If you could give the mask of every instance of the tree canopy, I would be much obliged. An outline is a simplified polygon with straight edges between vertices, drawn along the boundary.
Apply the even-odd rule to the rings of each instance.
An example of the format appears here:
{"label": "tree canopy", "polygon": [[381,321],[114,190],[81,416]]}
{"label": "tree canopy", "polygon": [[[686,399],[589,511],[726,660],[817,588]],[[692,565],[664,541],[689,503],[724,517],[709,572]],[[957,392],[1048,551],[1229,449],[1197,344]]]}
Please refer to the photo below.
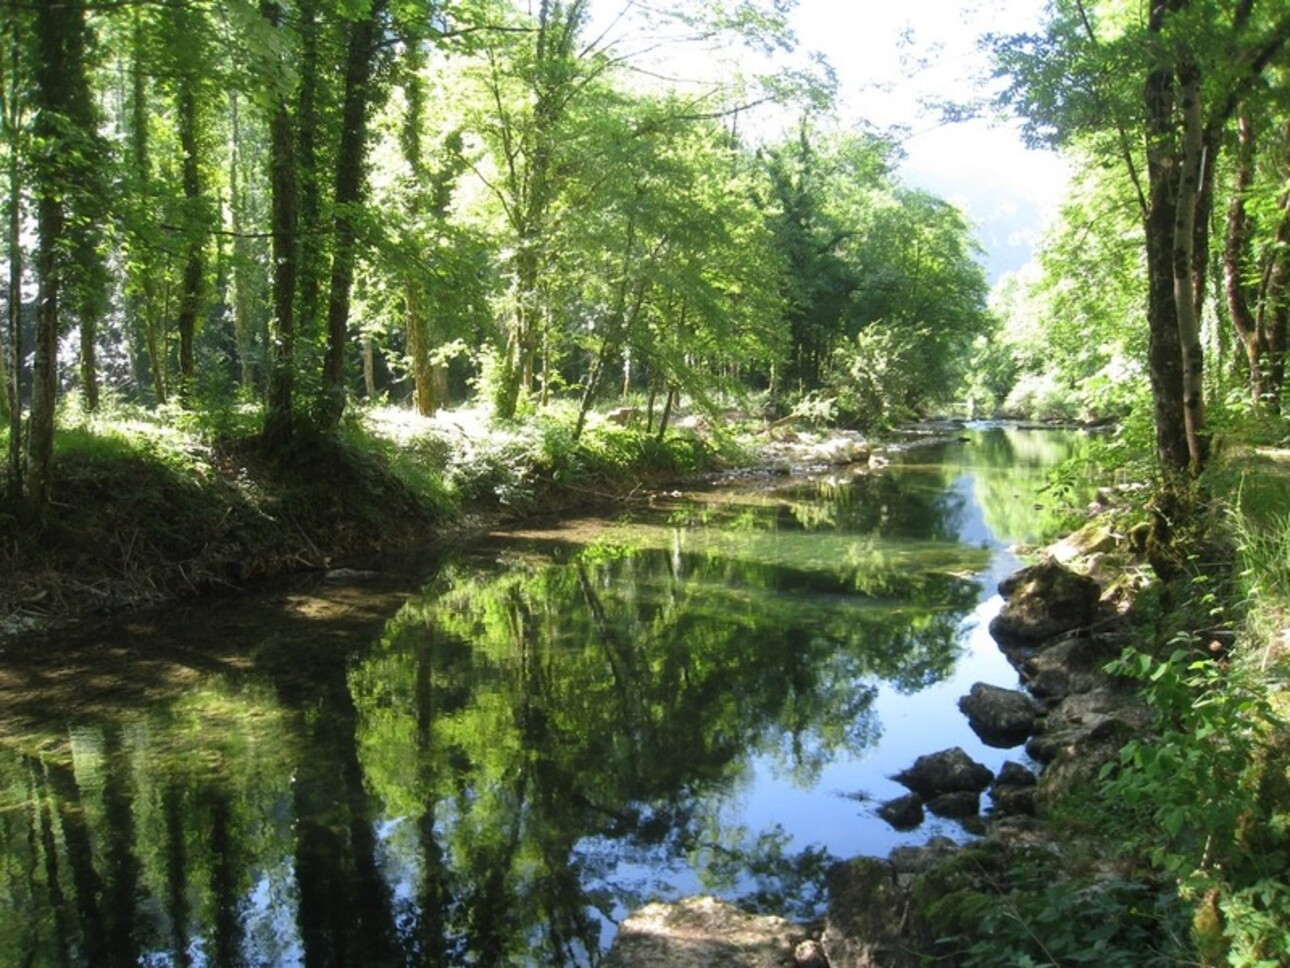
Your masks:
{"label": "tree canopy", "polygon": [[[873,425],[923,411],[953,396],[972,339],[986,329],[985,284],[969,226],[953,206],[899,183],[895,145],[877,136],[838,133],[828,117],[829,72],[791,71],[682,88],[663,85],[613,32],[592,33],[587,0],[434,4],[412,0],[184,0],[163,5],[86,3],[0,6],[9,215],[5,362],[9,493],[36,515],[48,500],[57,413],[69,401],[91,412],[109,397],[200,413],[236,401],[261,408],[262,441],[279,448],[301,432],[334,433],[352,398],[406,402],[424,413],[477,396],[506,421],[561,399],[578,401],[577,435],[595,403],[627,394],[663,401],[660,435],[677,400],[714,410],[732,394],[767,391],[780,409],[809,392],[836,399],[848,420]],[[662,5],[649,14],[667,36],[776,52],[794,48],[784,4],[719,3]],[[790,135],[770,139],[749,121],[759,106],[802,119]]]}

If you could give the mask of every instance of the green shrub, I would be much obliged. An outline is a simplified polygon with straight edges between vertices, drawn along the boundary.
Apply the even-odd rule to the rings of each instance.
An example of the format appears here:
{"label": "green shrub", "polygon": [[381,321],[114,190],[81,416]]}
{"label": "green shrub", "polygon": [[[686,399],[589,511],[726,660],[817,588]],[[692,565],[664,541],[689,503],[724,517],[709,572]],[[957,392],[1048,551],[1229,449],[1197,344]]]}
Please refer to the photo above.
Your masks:
{"label": "green shrub", "polygon": [[968,847],[915,882],[913,893],[919,946],[939,963],[981,968],[1000,966],[1081,965],[1132,968],[1176,965],[1180,960],[1186,914],[1168,891],[1094,867],[1086,867],[1042,847],[1013,846],[990,841]]}
{"label": "green shrub", "polygon": [[1129,813],[1134,821],[1123,829],[1137,834],[1137,847],[1158,870],[1178,884],[1180,897],[1194,905],[1193,940],[1208,964],[1221,955],[1227,964],[1283,965],[1282,955],[1290,954],[1290,906],[1285,886],[1290,873],[1287,833],[1290,821],[1285,751],[1279,751],[1276,739],[1284,734],[1285,724],[1274,709],[1265,680],[1224,658],[1196,639],[1181,639],[1175,650],[1163,660],[1130,649],[1112,666],[1115,672],[1138,679],[1159,719],[1159,735],[1126,744],[1119,761],[1104,768],[1106,810]]}

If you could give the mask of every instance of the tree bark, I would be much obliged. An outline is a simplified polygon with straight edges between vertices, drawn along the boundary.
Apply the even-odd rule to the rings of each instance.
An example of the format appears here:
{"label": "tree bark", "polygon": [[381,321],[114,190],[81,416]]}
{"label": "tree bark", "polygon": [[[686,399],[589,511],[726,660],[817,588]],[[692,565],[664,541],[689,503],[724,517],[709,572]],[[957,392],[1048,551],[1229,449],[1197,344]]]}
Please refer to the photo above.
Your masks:
{"label": "tree bark", "polygon": [[299,74],[300,78],[295,121],[297,187],[298,201],[298,252],[296,313],[302,337],[307,339],[317,332],[319,323],[324,255],[323,240],[321,190],[318,154],[320,72],[318,0],[301,0],[297,8],[301,46]]}
{"label": "tree bark", "polygon": [[240,386],[248,392],[254,386],[253,343],[251,332],[251,285],[248,269],[252,259],[243,232],[243,212],[246,205],[242,183],[242,143],[238,94],[234,89],[229,96],[229,113],[231,132],[229,167],[229,194],[230,226],[233,236],[232,248],[233,310],[234,331],[240,370]]}
{"label": "tree bark", "polygon": [[[169,395],[167,370],[157,294],[155,259],[131,259],[126,268],[137,290],[128,305],[128,312],[141,322],[143,345],[154,395],[158,404],[166,404]],[[136,185],[134,189],[146,205],[151,198],[150,146],[148,124],[148,106],[145,61],[146,38],[141,16],[137,8],[134,12],[133,59],[131,75],[130,134],[131,166]]]}
{"label": "tree bark", "polygon": [[177,321],[179,340],[179,397],[186,403],[190,402],[195,386],[196,375],[194,347],[205,273],[205,219],[198,214],[202,199],[199,147],[199,106],[193,78],[181,67],[177,100],[178,131],[182,158],[182,179],[187,216],[184,227],[185,262]]}
{"label": "tree bark", "polygon": [[420,288],[421,280],[410,277],[404,284],[405,314],[408,350],[414,385],[414,401],[418,414],[428,417],[434,415],[440,403],[436,398],[433,368],[430,358],[428,323],[424,296]]}
{"label": "tree bark", "polygon": [[328,305],[328,336],[324,372],[324,387],[326,394],[324,428],[333,432],[338,426],[346,405],[346,355],[350,304],[356,254],[356,208],[364,195],[368,118],[372,96],[371,88],[382,19],[387,0],[373,0],[367,16],[351,25],[348,46],[341,137],[336,167],[334,237]]}
{"label": "tree bark", "polygon": [[1200,102],[1200,72],[1194,64],[1183,64],[1179,72],[1179,106],[1182,122],[1181,148],[1172,237],[1172,264],[1173,290],[1182,366],[1182,405],[1189,470],[1195,475],[1204,467],[1208,449],[1205,427],[1203,373],[1203,358],[1197,302],[1196,231],[1204,157],[1203,123]]}
{"label": "tree bark", "polygon": [[1235,182],[1227,213],[1223,263],[1224,289],[1228,311],[1244,351],[1253,403],[1263,403],[1265,392],[1264,382],[1267,345],[1249,302],[1246,279],[1248,255],[1252,225],[1246,207],[1245,198],[1253,181],[1255,137],[1248,111],[1240,110],[1238,117],[1238,149],[1236,163]]}
{"label": "tree bark", "polygon": [[[262,439],[270,447],[280,446],[290,439],[294,431],[293,409],[295,367],[294,352],[294,307],[297,261],[296,243],[297,189],[291,118],[285,98],[279,95],[276,99],[270,125],[272,218],[273,296],[274,314],[271,325],[269,382]],[[260,0],[260,13],[276,28],[282,16],[281,6],[274,0]]]}
{"label": "tree bark", "polygon": [[9,423],[8,475],[9,497],[15,506],[21,500],[23,471],[22,456],[22,284],[24,261],[22,242],[22,199],[23,177],[20,147],[21,113],[18,78],[21,67],[22,38],[20,32],[20,19],[15,1],[11,10],[12,28],[8,86],[5,91],[4,120],[10,153],[8,176],[9,200],[7,254],[9,264],[7,310],[9,368],[6,377],[7,414]]}
{"label": "tree bark", "polygon": [[[1144,223],[1148,293],[1147,309],[1149,333],[1148,370],[1153,399],[1158,459],[1166,475],[1185,473],[1190,459],[1184,403],[1185,386],[1174,277],[1174,232],[1178,203],[1178,181],[1174,121],[1175,98],[1173,65],[1163,62],[1149,72],[1144,87],[1148,195]],[[1187,0],[1171,0],[1151,7],[1149,30],[1157,43],[1168,13]]]}
{"label": "tree bark", "polygon": [[53,451],[58,380],[58,348],[62,275],[62,251],[67,238],[67,197],[69,190],[67,165],[61,148],[78,101],[86,84],[83,53],[86,41],[83,8],[61,4],[42,4],[37,7],[34,88],[37,150],[32,160],[32,186],[36,201],[38,240],[34,263],[38,280],[37,309],[31,411],[27,443],[26,496],[30,513],[42,516],[50,499],[53,480]]}

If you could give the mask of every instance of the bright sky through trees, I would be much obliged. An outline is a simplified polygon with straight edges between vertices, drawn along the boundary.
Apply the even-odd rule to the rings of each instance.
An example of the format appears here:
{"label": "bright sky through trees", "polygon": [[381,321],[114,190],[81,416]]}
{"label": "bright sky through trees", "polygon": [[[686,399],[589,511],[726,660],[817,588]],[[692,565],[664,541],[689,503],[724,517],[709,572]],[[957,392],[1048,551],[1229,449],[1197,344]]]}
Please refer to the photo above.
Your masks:
{"label": "bright sky through trees", "polygon": [[864,119],[880,126],[901,125],[910,131],[903,143],[908,158],[902,170],[908,181],[958,203],[978,227],[991,277],[1018,268],[1027,261],[1040,228],[1057,203],[1069,175],[1066,166],[1054,153],[1025,150],[1013,125],[982,119],[945,125],[925,103],[970,98],[989,73],[988,57],[979,49],[979,38],[988,33],[1012,33],[1036,29],[1044,7],[1044,0],[908,0],[897,4],[874,0],[801,0],[794,19],[802,49],[824,52],[839,75],[839,113],[845,123]]}
{"label": "bright sky through trees", "polygon": [[[823,54],[838,76],[838,118],[843,127],[897,129],[907,157],[901,172],[906,181],[957,203],[977,227],[991,279],[1026,263],[1043,225],[1055,207],[1068,178],[1067,166],[1054,153],[1025,150],[1012,123],[986,119],[944,124],[936,105],[949,101],[965,101],[984,94],[990,64],[978,41],[986,34],[1036,30],[1044,0],[799,0],[789,19],[800,41],[797,52],[780,62],[804,66],[812,53]],[[701,50],[670,43],[666,32],[650,31],[634,34],[631,16],[613,19],[632,5],[631,0],[593,0],[594,36],[605,30],[622,51],[649,51],[648,57],[633,56],[632,63],[649,62],[651,73],[679,81],[730,74],[736,70],[734,50]],[[746,55],[742,59],[744,69],[765,70]],[[762,111],[758,123],[766,124],[772,115]]]}

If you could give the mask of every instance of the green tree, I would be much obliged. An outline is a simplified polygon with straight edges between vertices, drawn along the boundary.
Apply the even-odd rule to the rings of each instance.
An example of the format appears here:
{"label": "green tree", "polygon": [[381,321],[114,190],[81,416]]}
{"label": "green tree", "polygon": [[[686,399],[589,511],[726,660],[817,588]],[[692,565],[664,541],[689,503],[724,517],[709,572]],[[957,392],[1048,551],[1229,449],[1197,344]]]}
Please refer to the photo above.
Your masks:
{"label": "green tree", "polygon": [[42,4],[36,13],[32,79],[33,122],[30,164],[32,190],[36,207],[37,239],[34,264],[38,285],[31,410],[27,438],[25,495],[32,513],[43,514],[50,499],[53,482],[53,450],[59,381],[58,348],[64,303],[76,300],[83,306],[94,297],[83,290],[78,299],[72,284],[87,282],[70,263],[69,251],[83,255],[91,228],[76,221],[85,217],[96,183],[95,167],[101,164],[103,149],[97,136],[94,103],[86,68],[91,37],[83,8],[74,5]]}
{"label": "green tree", "polygon": [[837,191],[855,199],[857,191],[882,182],[887,173],[889,147],[880,141],[856,139],[843,145],[820,145],[820,132],[803,119],[796,138],[766,150],[766,163],[771,189],[768,216],[778,247],[789,260],[784,280],[791,350],[784,378],[799,391],[818,389],[835,347],[853,328],[850,318],[852,299],[858,286],[857,267],[843,255],[843,245],[860,231],[861,210],[840,211],[844,206],[829,203]]}
{"label": "green tree", "polygon": [[[290,110],[288,105],[290,70],[282,50],[269,46],[265,65],[268,81],[267,106],[270,117],[270,171],[272,255],[272,298],[273,312],[270,325],[270,353],[267,394],[262,437],[267,445],[277,446],[287,442],[294,432],[295,363],[295,303],[298,262],[297,243],[297,175],[294,152],[294,135]],[[275,0],[260,0],[259,11],[272,30],[272,36],[279,45],[283,42],[283,9]]]}
{"label": "green tree", "polygon": [[522,396],[533,389],[540,348],[549,322],[549,311],[543,300],[542,277],[552,255],[548,242],[570,174],[584,166],[594,166],[597,160],[570,150],[578,136],[567,124],[571,107],[584,89],[611,68],[611,61],[599,50],[583,48],[579,38],[588,16],[588,0],[542,0],[529,28],[499,32],[484,51],[485,62],[480,72],[481,100],[478,123],[494,157],[496,174],[485,179],[500,205],[509,232],[511,289],[505,342],[498,365],[495,406],[500,419],[514,418]]}
{"label": "green tree", "polygon": [[1209,225],[1214,202],[1213,173],[1226,130],[1243,98],[1257,85],[1290,38],[1290,17],[1281,5],[1253,0],[1233,5],[1201,0],[1173,0],[1153,6],[1144,21],[1128,16],[1123,4],[1065,0],[1053,5],[1045,34],[1004,39],[995,46],[1000,71],[1013,80],[1003,99],[1025,116],[1031,137],[1066,145],[1084,139],[1101,158],[1116,159],[1134,190],[1143,227],[1149,362],[1159,463],[1167,473],[1196,472],[1205,462],[1204,371],[1199,319],[1208,263]]}
{"label": "green tree", "polygon": [[186,403],[191,404],[197,381],[195,346],[199,322],[204,314],[207,297],[207,252],[216,220],[210,189],[209,161],[212,145],[210,133],[217,67],[207,10],[203,5],[179,4],[167,10],[161,41],[167,56],[165,67],[174,114],[180,165],[182,198],[179,232],[182,267],[176,317],[179,395]]}
{"label": "green tree", "polygon": [[1243,351],[1245,369],[1253,402],[1279,412],[1285,373],[1285,359],[1290,301],[1284,294],[1290,281],[1290,193],[1283,189],[1290,171],[1290,128],[1276,120],[1273,112],[1247,102],[1238,111],[1233,181],[1226,214],[1222,267],[1226,307]]}
{"label": "green tree", "polygon": [[5,249],[8,266],[6,285],[4,331],[0,341],[0,374],[4,379],[4,415],[8,422],[9,444],[6,461],[10,499],[16,504],[22,494],[22,367],[23,351],[22,328],[22,285],[26,260],[22,236],[24,175],[23,158],[27,147],[22,94],[28,76],[24,42],[29,17],[15,1],[4,9],[0,33],[5,49],[0,56],[0,121],[3,125],[7,183]]}
{"label": "green tree", "polygon": [[333,199],[333,242],[327,318],[327,345],[324,367],[323,429],[334,432],[344,411],[346,394],[346,350],[358,231],[365,183],[368,142],[368,120],[374,99],[373,85],[382,36],[386,29],[387,0],[369,0],[366,11],[348,24],[340,139],[336,160]]}

